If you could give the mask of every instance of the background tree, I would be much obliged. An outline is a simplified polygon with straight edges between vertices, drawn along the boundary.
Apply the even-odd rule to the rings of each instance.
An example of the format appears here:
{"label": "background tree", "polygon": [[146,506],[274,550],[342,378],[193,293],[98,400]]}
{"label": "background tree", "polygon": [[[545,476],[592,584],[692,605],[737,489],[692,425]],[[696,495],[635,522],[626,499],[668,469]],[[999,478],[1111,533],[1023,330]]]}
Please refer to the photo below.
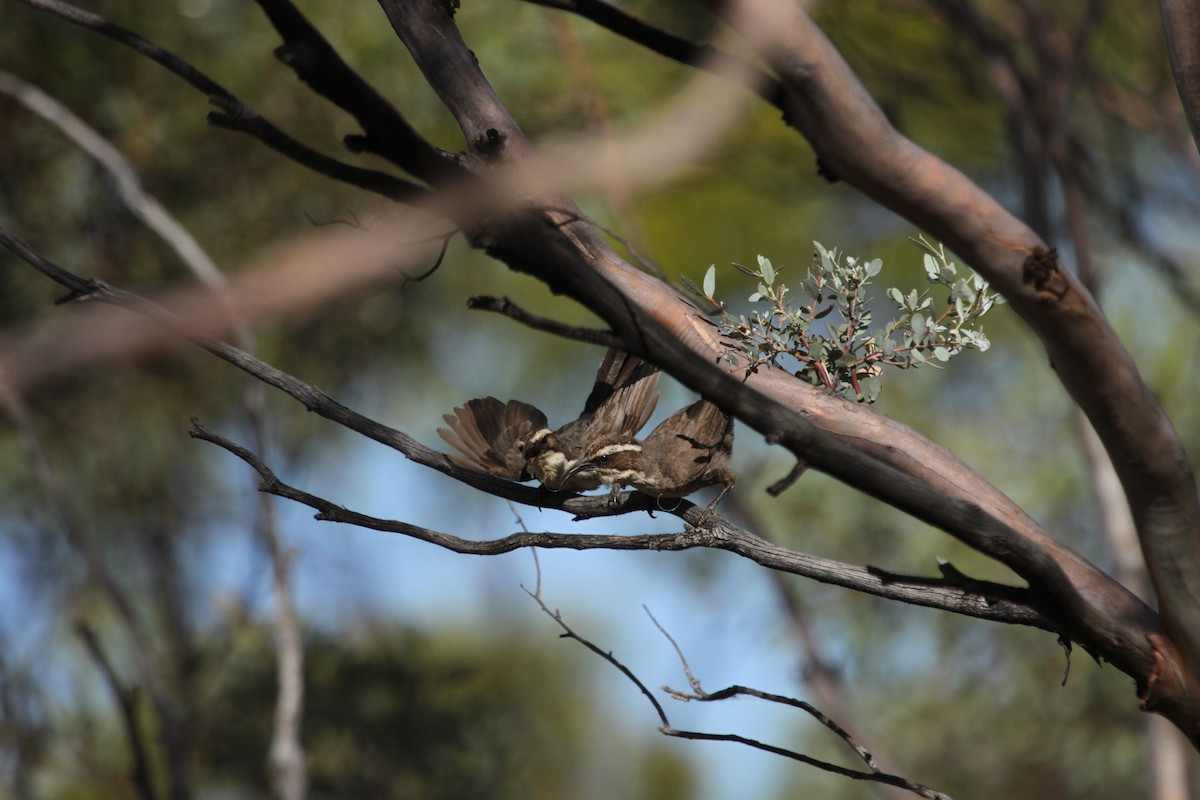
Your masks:
{"label": "background tree", "polygon": [[[818,6],[820,19],[901,129],[1000,197],[1022,197],[1015,218],[943,163],[926,158],[877,114],[817,31],[787,7],[766,36],[730,17],[771,73],[756,92],[777,107],[744,105],[751,94],[705,83],[695,91],[715,125],[653,112],[688,110],[670,96],[694,75],[627,44],[622,35],[682,61],[724,69],[728,62],[630,24],[598,4],[565,4],[616,28],[615,35],[516,5],[499,32],[482,8],[447,18],[437,5],[382,4],[397,32],[463,128],[472,157],[444,162],[420,138],[454,151],[464,146],[372,7],[314,21],[422,135],[365,110],[326,60],[281,3],[263,3],[289,47],[283,54],[310,84],[356,109],[367,147],[454,199],[450,214],[470,241],[593,309],[626,343],[814,467],[777,502],[757,492],[790,468],[740,428],[738,505],[769,540],[900,573],[927,574],[935,554],[955,565],[939,579],[911,580],[805,561],[717,523],[673,541],[692,544],[716,525],[727,543],[774,566],[854,583],[875,593],[1045,626],[1133,676],[1143,696],[1194,735],[1186,591],[1195,564],[1170,552],[1195,540],[1195,484],[1180,445],[1087,293],[1043,249],[1053,244],[1094,288],[1112,275],[1105,301],[1140,369],[1186,441],[1194,441],[1192,280],[1176,258],[1188,239],[1169,225],[1194,213],[1194,146],[1187,140],[1153,14],[1127,4],[883,3]],[[90,529],[72,541],[30,474],[9,469],[8,534],[30,597],[62,609],[14,644],[6,675],[21,675],[24,654],[83,622],[114,660],[110,687],[146,681],[88,552],[99,552],[153,637],[165,685],[155,721],[204,718],[203,686],[226,667],[200,657],[214,622],[204,602],[235,538],[217,491],[239,495],[219,460],[178,435],[188,413],[228,433],[236,394],[227,368],[192,357],[158,357],[119,371],[91,363],[105,316],[71,329],[31,328],[14,339],[3,369],[37,411],[36,431]],[[945,375],[894,376],[874,413],[770,372],[740,384],[713,371],[711,338],[668,288],[632,273],[563,198],[525,187],[555,222],[506,204],[479,218],[460,198],[502,181],[497,164],[525,162],[524,136],[486,89],[455,32],[456,24],[524,133],[541,136],[577,114],[597,124],[659,119],[701,166],[633,196],[616,169],[583,196],[589,214],[626,233],[670,275],[765,255],[800,272],[812,238],[910,270],[887,283],[920,285],[919,259],[901,243],[915,229],[861,201],[846,182],[943,241],[1002,290],[1049,351],[1058,375],[1045,369],[1027,332],[1013,319],[987,323],[994,351],[951,366]],[[1045,699],[1063,666],[1052,636],[915,610],[804,583],[796,627],[815,626],[813,665],[834,654],[854,683],[855,719],[913,779],[964,795],[1127,796],[1147,779],[1133,744],[1136,708],[1121,677],[1076,661],[1068,687]],[[506,294],[548,316],[585,321],[529,282],[488,268],[459,245],[432,279],[363,286],[349,276],[369,261],[346,226],[319,228],[309,248],[344,234],[334,300],[308,271],[303,282],[245,269],[232,291],[257,324],[259,356],[426,441],[452,403],[489,393],[551,404],[528,389],[557,386],[566,419],[588,378],[558,342],[456,311],[466,293]],[[273,233],[337,219],[389,231],[361,197],[235,138],[200,130],[194,100],[136,56],[7,4],[3,65],[45,85],[116,141],[223,264],[244,261]],[[88,161],[23,114],[4,114],[4,223],[63,263],[130,289],[159,290],[179,280],[160,244],[142,235],[103,184],[80,179]],[[253,8],[181,5],[191,22],[138,9],[105,9],[115,20],[198,61],[205,38],[220,47],[220,83],[300,140],[331,154],[342,129],[264,60],[278,41]],[[1167,624],[1042,532],[1108,567],[1110,547],[1079,454],[1055,447],[1075,427],[1058,379],[1090,415],[1129,495]],[[262,456],[291,483],[343,501],[321,466],[330,453],[363,453],[272,398],[278,443]],[[217,764],[196,741],[150,740],[144,792],[205,786]],[[38,758],[38,736],[55,714],[13,714],[13,787],[62,763]],[[36,325],[49,289],[26,271],[7,269],[2,297],[14,326]],[[727,560],[686,558],[725,600],[746,608],[744,580],[731,595]],[[638,156],[622,136],[582,157],[576,144],[553,175],[586,183],[573,169],[611,154]],[[655,25],[700,40],[714,23],[685,8],[654,14]],[[489,537],[512,524],[457,514],[426,525]],[[26,709],[56,686],[11,679],[5,696]],[[342,172],[410,201],[427,196],[393,180]],[[842,182],[825,189],[799,136],[778,123],[779,111],[814,144],[823,176]],[[666,179],[671,153],[656,151],[638,178]],[[821,472],[909,513],[907,518],[821,477]],[[54,728],[87,731],[86,716],[65,713]],[[953,449],[977,474],[912,432],[915,428]],[[997,737],[1006,712],[1021,720],[1021,736]],[[1029,709],[1054,716],[1031,741]],[[505,337],[503,369],[485,370],[498,338]],[[422,510],[385,504],[379,515],[413,519]],[[390,485],[425,481],[388,463]],[[294,249],[261,262],[277,268],[299,262]],[[81,691],[69,710],[104,709]],[[976,550],[927,534],[930,522]],[[984,473],[1041,527],[980,479]],[[217,326],[224,317],[208,301],[200,312]],[[450,229],[440,221],[423,226],[422,239]],[[945,712],[947,686],[964,710]],[[728,78],[759,78],[736,63]],[[62,233],[85,229],[92,235],[70,243]],[[402,267],[422,275],[433,258]],[[109,354],[133,352],[128,335]],[[489,486],[520,501],[533,494]]]}

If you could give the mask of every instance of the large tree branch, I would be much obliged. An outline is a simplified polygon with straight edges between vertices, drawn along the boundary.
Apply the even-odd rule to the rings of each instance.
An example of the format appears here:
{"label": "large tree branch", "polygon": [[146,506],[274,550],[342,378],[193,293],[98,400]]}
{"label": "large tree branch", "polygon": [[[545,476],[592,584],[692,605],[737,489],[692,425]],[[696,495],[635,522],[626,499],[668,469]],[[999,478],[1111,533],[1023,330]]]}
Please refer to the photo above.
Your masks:
{"label": "large tree branch", "polygon": [[[775,369],[739,381],[712,365],[724,348],[710,326],[670,288],[623,263],[594,231],[581,224],[553,224],[531,212],[469,230],[472,241],[514,268],[542,278],[553,291],[574,297],[604,318],[631,348],[816,467],[950,533],[1004,563],[1030,582],[1033,591],[1059,605],[1071,623],[1069,634],[1137,678],[1147,705],[1162,710],[1200,741],[1200,708],[1189,684],[1189,671],[1160,632],[1154,614],[1120,585],[1056,541],[1005,496],[945,450],[893,420],[810,387]],[[1089,333],[1101,347],[1121,348],[1091,300],[1049,257],[1034,257],[1018,249],[1037,238],[961,174],[900,138],[820,33],[803,17],[789,49],[773,55],[772,66],[803,89],[812,105],[796,111],[845,173],[870,186],[870,193],[938,233],[973,262],[986,255],[995,284],[1016,295],[1027,314],[1042,305],[1054,305],[1049,329],[1078,346]],[[400,36],[471,142],[495,157],[520,158],[529,145],[470,57],[446,9],[432,0],[380,0]],[[1127,358],[1114,381],[1126,394],[1119,398],[1158,425],[1153,434],[1159,444],[1181,454],[1177,441],[1152,399]],[[869,152],[877,166],[869,169],[852,151]],[[1114,410],[1113,397],[1102,393],[1101,409]],[[818,119],[818,109],[833,115],[833,123]],[[1100,357],[1092,352],[1087,359],[1094,367]],[[947,180],[933,185],[931,172]]]}
{"label": "large tree branch", "polygon": [[[192,435],[225,447],[260,473],[263,491],[313,507],[322,519],[407,535],[460,553],[494,555],[526,547],[673,550],[707,547],[728,550],[768,567],[887,598],[1001,622],[1027,625],[1062,633],[1060,621],[1040,610],[1037,594],[1021,588],[967,579],[943,569],[942,578],[913,578],[801,554],[770,543],[685,501],[672,513],[697,527],[683,534],[584,537],[574,534],[518,534],[491,542],[477,542],[399,522],[362,515],[282,483],[256,455],[196,425]],[[148,300],[100,282],[82,278],[38,254],[0,228],[0,243],[51,279],[71,290],[73,297],[107,303],[145,315],[260,380],[287,393],[311,411],[403,453],[407,458],[489,493],[524,504],[567,510],[582,518],[657,509],[654,498],[626,492],[615,506],[607,497],[564,496],[522,486],[456,467],[443,455],[424,447],[407,435],[351,410],[309,385],[212,336],[189,330],[179,317]]]}
{"label": "large tree branch", "polygon": [[1160,8],[1169,58],[1182,105],[1195,142],[1200,146],[1200,5],[1194,0],[1160,0]]}
{"label": "large tree branch", "polygon": [[[474,244],[588,306],[606,320],[631,350],[646,357],[813,466],[946,531],[1006,564],[1031,583],[1033,595],[1060,612],[1066,633],[1137,678],[1144,702],[1169,716],[1196,740],[1200,738],[1200,708],[1189,684],[1192,670],[1182,665],[1152,611],[1107,576],[1056,541],[1005,496],[945,450],[893,420],[810,387],[779,370],[763,371],[742,382],[712,365],[724,347],[709,325],[671,288],[635,270],[615,255],[593,227],[570,219],[570,202],[558,199],[550,222],[542,212],[520,211],[474,220],[468,232]],[[1187,493],[1195,506],[1195,487],[1179,488],[1190,472],[1177,439],[1093,303],[1027,229],[963,176],[897,135],[821,33],[798,12],[789,26],[776,26],[791,42],[766,54],[772,67],[801,102],[794,103],[795,114],[823,157],[831,155],[836,172],[945,240],[1011,298],[1047,343],[1052,354],[1073,354],[1086,341],[1091,350],[1076,363],[1058,364],[1068,387],[1093,389],[1084,376],[1088,369],[1104,373],[1094,400],[1079,397],[1118,463],[1132,464],[1121,479],[1143,490],[1141,522],[1151,522],[1154,534],[1173,533],[1172,545],[1187,541]],[[380,0],[393,25],[437,93],[457,119],[478,162],[519,159],[530,147],[467,51],[445,4],[431,0]],[[1131,423],[1146,424],[1147,445],[1135,440],[1132,427],[1115,413],[1131,409]],[[1161,467],[1175,455],[1179,469],[1166,480]],[[1175,641],[1187,641],[1173,628]]]}
{"label": "large tree branch", "polygon": [[765,55],[769,64],[790,91],[800,127],[822,159],[842,178],[943,241],[1000,290],[1041,340],[1062,383],[1092,423],[1116,466],[1130,504],[1158,596],[1166,630],[1185,658],[1184,673],[1194,693],[1200,686],[1200,500],[1191,466],[1177,433],[1142,379],[1135,363],[1089,294],[1035,234],[963,174],[896,132],[834,47],[805,14],[795,10],[781,46]]}

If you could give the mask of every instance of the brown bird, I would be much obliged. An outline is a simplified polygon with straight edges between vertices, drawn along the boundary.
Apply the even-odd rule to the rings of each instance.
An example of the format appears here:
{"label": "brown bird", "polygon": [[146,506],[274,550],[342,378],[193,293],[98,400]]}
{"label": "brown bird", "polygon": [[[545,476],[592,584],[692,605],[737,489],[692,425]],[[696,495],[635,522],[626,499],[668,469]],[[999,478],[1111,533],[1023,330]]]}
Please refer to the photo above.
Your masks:
{"label": "brown bird", "polygon": [[646,424],[658,401],[656,389],[659,374],[656,368],[622,351],[610,347],[598,369],[593,388],[579,417],[555,430],[551,430],[545,414],[530,404],[515,399],[504,403],[492,397],[472,400],[443,417],[451,429],[438,429],[441,438],[462,454],[450,454],[451,460],[461,466],[516,481],[536,479],[552,490],[583,491],[596,488],[601,484],[586,474],[568,482],[563,475],[567,466],[578,459],[590,442],[597,438],[619,435],[631,437]]}
{"label": "brown bird", "polygon": [[613,435],[594,439],[581,458],[570,465],[563,475],[564,481],[595,482],[611,485],[615,497],[621,486],[628,486],[657,498],[682,498],[706,486],[722,484],[723,490],[708,508],[713,509],[736,480],[730,465],[734,435],[732,418],[711,403],[703,399],[676,412],[654,429],[644,441],[629,435]]}

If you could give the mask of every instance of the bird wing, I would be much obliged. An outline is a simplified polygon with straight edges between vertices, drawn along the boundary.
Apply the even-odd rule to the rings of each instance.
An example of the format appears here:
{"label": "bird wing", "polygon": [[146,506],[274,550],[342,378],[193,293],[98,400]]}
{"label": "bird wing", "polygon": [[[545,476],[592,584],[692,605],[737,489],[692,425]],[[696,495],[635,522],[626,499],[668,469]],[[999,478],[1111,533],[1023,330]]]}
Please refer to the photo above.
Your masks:
{"label": "bird wing", "polygon": [[450,429],[438,428],[438,434],[448,444],[460,452],[448,454],[452,462],[460,466],[515,481],[529,480],[520,443],[534,431],[546,427],[548,423],[544,413],[530,404],[515,399],[504,403],[493,397],[471,400],[443,417]]}
{"label": "bird wing", "polygon": [[603,437],[618,434],[633,436],[646,424],[658,402],[657,384],[660,374],[658,368],[637,357],[615,348],[609,348],[597,372],[593,388],[578,419],[562,428],[558,433],[561,440],[581,449],[589,443]]}
{"label": "bird wing", "polygon": [[718,407],[707,400],[702,399],[681,409],[670,416],[654,429],[647,439],[647,443],[656,443],[678,438],[686,440],[698,449],[708,450],[717,446],[727,437],[732,441],[733,431],[733,420]]}

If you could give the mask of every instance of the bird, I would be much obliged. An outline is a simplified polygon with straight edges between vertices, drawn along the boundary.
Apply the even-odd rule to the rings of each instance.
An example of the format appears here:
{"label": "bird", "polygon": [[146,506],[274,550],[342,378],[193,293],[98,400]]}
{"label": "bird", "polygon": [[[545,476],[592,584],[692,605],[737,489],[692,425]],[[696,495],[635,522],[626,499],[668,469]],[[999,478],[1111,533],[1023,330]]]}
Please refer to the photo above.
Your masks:
{"label": "bird", "polygon": [[579,417],[554,430],[550,428],[546,415],[534,406],[519,400],[501,401],[493,397],[474,399],[443,417],[450,429],[438,428],[439,436],[458,452],[449,456],[459,466],[519,482],[537,479],[547,488],[556,491],[586,491],[602,485],[588,473],[566,481],[563,474],[569,464],[577,460],[593,440],[616,435],[632,437],[646,424],[658,401],[656,389],[659,373],[657,368],[617,348],[609,348],[598,370],[592,390]]}
{"label": "bird", "polygon": [[545,414],[532,405],[519,400],[510,400],[506,403],[490,396],[471,400],[443,417],[450,429],[439,428],[437,432],[442,439],[459,452],[449,454],[450,460],[458,466],[509,480],[524,482],[532,479],[524,454],[524,440],[536,431],[544,429],[548,423]]}
{"label": "bird", "polygon": [[732,418],[711,402],[702,399],[677,411],[661,423],[642,441],[629,434],[616,434],[595,438],[580,458],[569,465],[561,479],[568,482],[609,484],[615,497],[623,485],[657,498],[682,498],[706,486],[722,484],[722,491],[708,507],[712,511],[737,480],[730,465],[734,435]]}

